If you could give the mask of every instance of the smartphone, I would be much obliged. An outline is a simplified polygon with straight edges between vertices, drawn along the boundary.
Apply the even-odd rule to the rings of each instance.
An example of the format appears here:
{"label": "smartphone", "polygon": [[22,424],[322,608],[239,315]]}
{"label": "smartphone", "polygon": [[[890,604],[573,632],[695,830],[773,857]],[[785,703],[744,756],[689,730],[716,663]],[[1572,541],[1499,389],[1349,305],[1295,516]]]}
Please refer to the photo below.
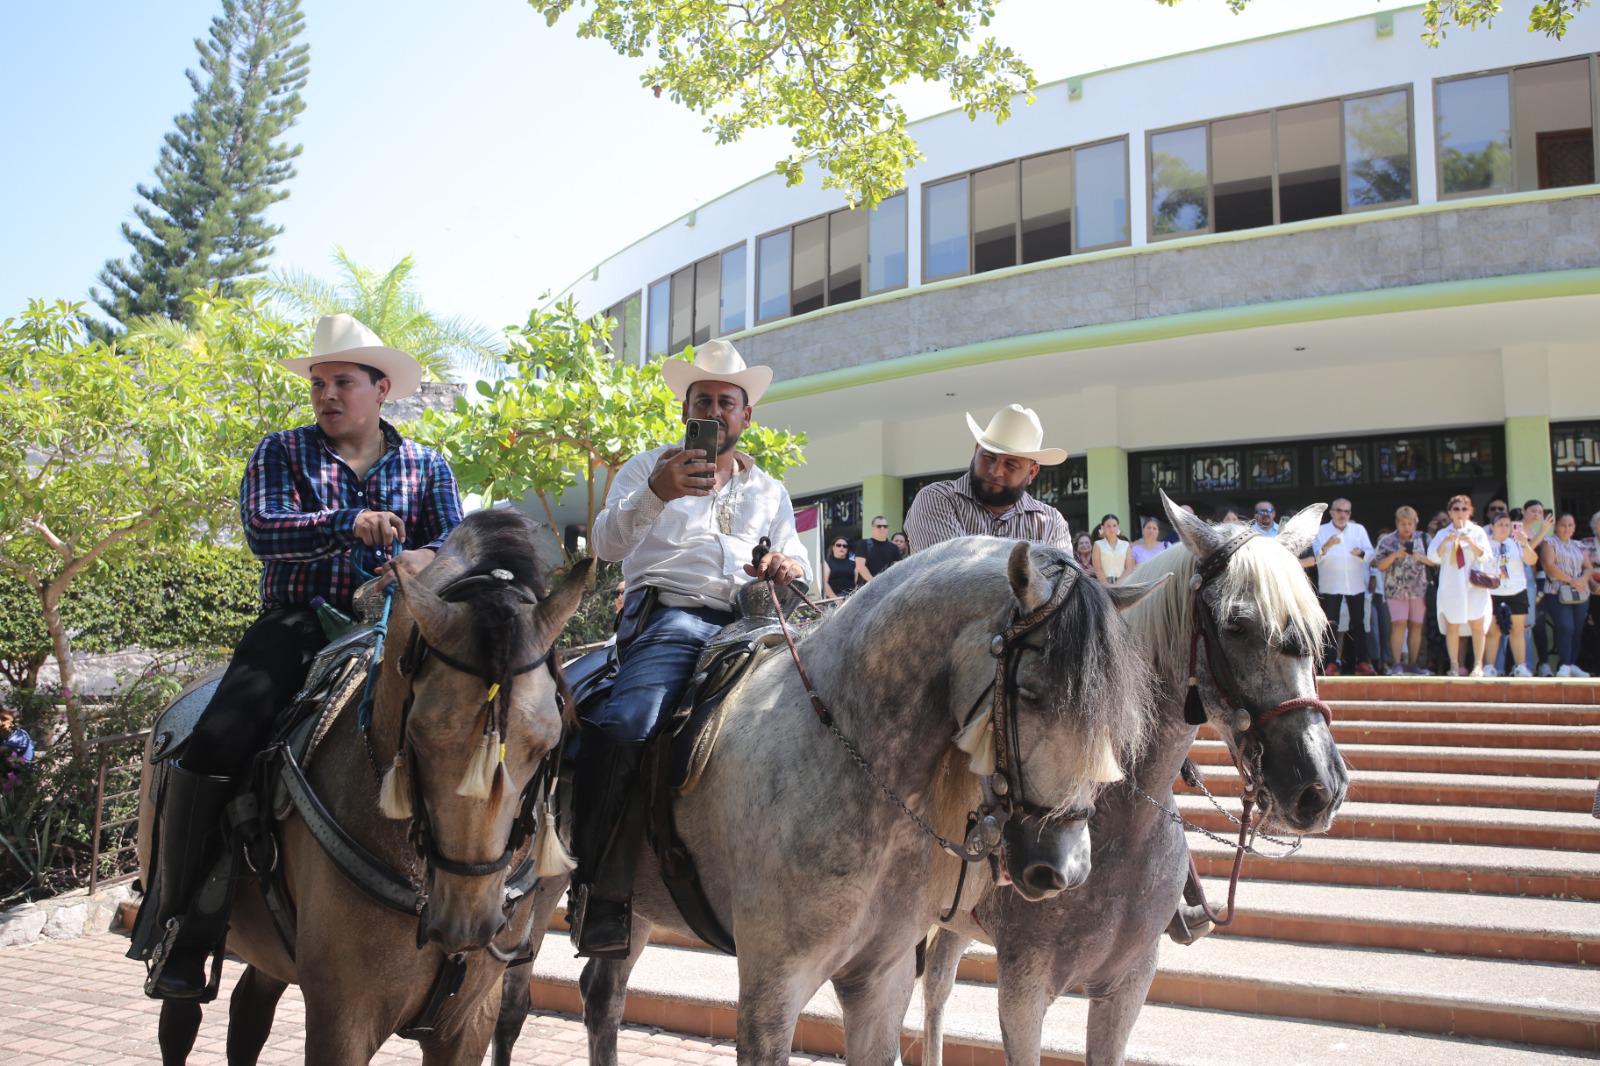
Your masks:
{"label": "smartphone", "polygon": [[[711,419],[687,419],[684,443],[685,450],[698,450],[705,453],[706,461],[715,461],[719,445],[720,423]],[[714,480],[714,474],[697,475],[708,480]]]}
{"label": "smartphone", "polygon": [[1524,531],[1523,523],[1520,521],[1512,522],[1512,536],[1521,536]]}

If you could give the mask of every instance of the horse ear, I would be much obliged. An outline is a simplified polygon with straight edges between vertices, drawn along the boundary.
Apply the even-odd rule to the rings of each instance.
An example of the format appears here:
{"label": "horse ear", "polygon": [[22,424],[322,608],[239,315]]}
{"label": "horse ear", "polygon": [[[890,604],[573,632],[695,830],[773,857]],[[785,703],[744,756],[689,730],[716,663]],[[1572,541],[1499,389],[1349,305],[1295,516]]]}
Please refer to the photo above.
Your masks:
{"label": "horse ear", "polygon": [[1202,561],[1211,555],[1226,539],[1214,526],[1180,508],[1162,489],[1160,497],[1170,523],[1183,542],[1197,559]]}
{"label": "horse ear", "polygon": [[439,646],[447,644],[452,634],[459,632],[458,620],[468,609],[463,605],[446,602],[414,577],[403,577],[397,566],[394,571],[397,588],[415,624],[430,645]]}
{"label": "horse ear", "polygon": [[589,573],[594,568],[594,558],[586,557],[577,562],[553,592],[531,608],[531,620],[537,645],[543,649],[553,645],[578,605],[587,586]]}
{"label": "horse ear", "polygon": [[1322,517],[1327,505],[1322,503],[1315,503],[1303,509],[1281,525],[1276,541],[1297,558],[1304,554],[1311,546],[1322,522]]}
{"label": "horse ear", "polygon": [[1139,602],[1146,596],[1158,588],[1171,577],[1170,572],[1153,581],[1135,584],[1123,584],[1108,586],[1106,591],[1119,612],[1125,611]]}
{"label": "horse ear", "polygon": [[[1049,601],[1052,591],[1049,581],[1034,564],[1031,555],[1031,546],[1029,542],[1019,541],[1014,546],[1008,559],[1007,573],[1009,582],[1014,595],[1021,605],[1024,612],[1030,612]],[[1064,572],[1061,580],[1072,580],[1072,574]]]}

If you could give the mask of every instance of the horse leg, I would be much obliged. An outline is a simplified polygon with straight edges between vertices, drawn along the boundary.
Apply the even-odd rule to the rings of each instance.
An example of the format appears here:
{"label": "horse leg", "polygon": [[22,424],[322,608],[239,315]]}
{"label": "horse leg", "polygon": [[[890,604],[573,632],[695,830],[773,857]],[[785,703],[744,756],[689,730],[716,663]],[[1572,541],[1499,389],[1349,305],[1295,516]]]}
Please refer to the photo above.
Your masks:
{"label": "horse leg", "polygon": [[1087,1022],[1086,1066],[1122,1066],[1131,1030],[1140,1012],[1157,969],[1159,938],[1154,940],[1111,991],[1091,1000]]}
{"label": "horse leg", "polygon": [[916,981],[914,952],[909,951],[859,976],[848,974],[833,978],[833,984],[841,1002],[846,1044],[846,1061],[854,1066],[894,1066],[900,1061],[901,1035],[905,1015]]}
{"label": "horse leg", "polygon": [[493,1066],[511,1066],[512,1052],[531,1010],[531,991],[532,961],[506,969],[504,975],[498,1016],[493,1037]]}
{"label": "horse leg", "polygon": [[306,994],[305,999],[305,1066],[367,1066],[389,1034],[387,1028],[380,1032],[381,1025],[372,1011],[370,1003],[353,1004],[330,999],[326,995]]}
{"label": "horse leg", "polygon": [[501,1000],[500,990],[491,988],[477,1002],[457,1028],[430,1036],[421,1041],[422,1066],[481,1066],[495,1028],[495,1020]]}
{"label": "horse leg", "polygon": [[254,1066],[271,1031],[276,1006],[288,985],[263,973],[254,966],[247,966],[231,996],[226,1051],[229,1066]]}
{"label": "horse leg", "polygon": [[737,1062],[742,1066],[788,1066],[795,1028],[803,1006],[826,978],[826,974],[806,974],[796,964],[799,960],[768,953],[742,951],[738,957],[739,993],[736,1034]]}
{"label": "horse leg", "polygon": [[194,1044],[202,1020],[203,1010],[199,1003],[176,1000],[164,1000],[160,1010],[158,1026],[158,1042],[161,1050],[163,1066],[183,1066]]}
{"label": "horse leg", "polygon": [[1053,995],[1047,975],[1038,974],[1035,979],[1024,979],[1014,973],[1009,977],[1003,964],[998,975],[998,1004],[1003,1048],[1007,1064],[1037,1064],[1040,1060],[1043,1017]]}
{"label": "horse leg", "polygon": [[636,914],[633,919],[630,954],[624,959],[590,958],[580,975],[579,986],[590,1050],[589,1066],[616,1066],[618,1032],[623,1019],[629,975],[648,944],[652,923]]}
{"label": "horse leg", "polygon": [[923,980],[924,1044],[922,1060],[924,1066],[942,1066],[943,1011],[956,979],[960,961],[972,940],[947,928],[938,928],[927,948]]}

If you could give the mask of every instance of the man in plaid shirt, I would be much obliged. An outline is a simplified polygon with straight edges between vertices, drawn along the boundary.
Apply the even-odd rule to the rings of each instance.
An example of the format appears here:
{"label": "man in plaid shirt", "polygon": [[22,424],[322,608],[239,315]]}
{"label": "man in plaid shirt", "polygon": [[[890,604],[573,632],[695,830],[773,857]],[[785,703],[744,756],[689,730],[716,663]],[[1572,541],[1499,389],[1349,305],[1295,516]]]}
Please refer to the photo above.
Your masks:
{"label": "man in plaid shirt", "polygon": [[327,643],[312,601],[319,599],[347,611],[356,588],[371,577],[397,568],[414,575],[427,565],[462,513],[453,472],[439,454],[404,439],[380,414],[382,403],[417,391],[421,368],[409,354],[384,346],[374,333],[346,314],[321,318],[309,356],[285,361],[285,367],[309,379],[316,424],[267,435],[247,465],[240,492],[241,515],[248,545],[264,564],[261,582],[262,614],[247,630],[176,764],[170,767],[162,799],[158,891],[147,892],[146,903],[155,907],[149,928],[163,929],[177,917],[177,932],[146,988],[155,998],[209,999],[207,964],[227,927],[212,916],[187,922],[193,897],[216,856],[222,807],[234,793],[234,780],[269,739],[274,718],[302,686],[315,654]]}

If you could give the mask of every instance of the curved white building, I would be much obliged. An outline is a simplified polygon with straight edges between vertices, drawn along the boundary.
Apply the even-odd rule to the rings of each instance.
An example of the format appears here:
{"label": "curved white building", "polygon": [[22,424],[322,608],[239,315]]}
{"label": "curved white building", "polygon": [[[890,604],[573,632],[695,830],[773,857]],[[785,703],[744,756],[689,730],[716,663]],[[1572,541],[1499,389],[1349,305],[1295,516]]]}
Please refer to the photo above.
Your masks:
{"label": "curved white building", "polygon": [[926,160],[908,175],[906,190],[871,212],[851,210],[816,181],[791,189],[774,173],[745,184],[608,257],[571,289],[583,309],[619,318],[625,358],[645,358],[720,334],[778,374],[757,418],[808,432],[807,464],[787,477],[795,499],[826,498],[829,534],[882,512],[896,529],[917,486],[966,467],[973,446],[963,418],[1018,400],[1039,410],[1050,444],[1068,448],[1074,458],[1042,475],[1035,492],[1059,506],[1077,528],[1105,513],[1151,513],[1157,486],[1213,515],[1270,497],[1280,509],[1346,494],[1375,531],[1401,502],[1431,514],[1454,491],[1559,501],[1586,516],[1600,505],[1600,187],[1595,184],[1600,81],[1600,17],[1578,16],[1564,42],[1531,34],[1509,14],[1491,30],[1453,33],[1437,50],[1422,45],[1420,9],[1404,9],[1088,74],[1046,85],[1003,126],[951,112],[914,124]]}

